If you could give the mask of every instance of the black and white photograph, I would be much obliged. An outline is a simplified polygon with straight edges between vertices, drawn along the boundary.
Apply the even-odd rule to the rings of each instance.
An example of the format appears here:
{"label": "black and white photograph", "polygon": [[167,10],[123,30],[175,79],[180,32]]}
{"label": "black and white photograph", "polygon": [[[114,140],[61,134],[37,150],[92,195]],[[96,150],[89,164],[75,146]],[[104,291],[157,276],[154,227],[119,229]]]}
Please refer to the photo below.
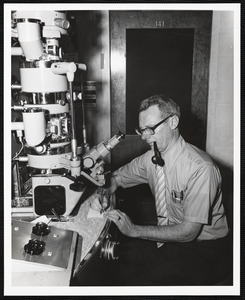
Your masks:
{"label": "black and white photograph", "polygon": [[4,3],[4,255],[4,296],[127,296],[131,295],[158,296],[172,295],[221,296],[240,295],[240,104],[240,33],[241,3],[198,4],[194,3],[51,3]]}

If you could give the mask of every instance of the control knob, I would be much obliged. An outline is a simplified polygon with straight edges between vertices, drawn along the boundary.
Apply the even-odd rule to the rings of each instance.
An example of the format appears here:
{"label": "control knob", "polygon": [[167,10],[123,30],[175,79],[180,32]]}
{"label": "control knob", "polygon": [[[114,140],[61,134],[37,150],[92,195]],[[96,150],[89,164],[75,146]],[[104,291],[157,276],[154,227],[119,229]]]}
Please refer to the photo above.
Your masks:
{"label": "control knob", "polygon": [[37,240],[35,239],[31,239],[30,241],[29,239],[28,245],[27,243],[24,247],[24,251],[27,253],[31,255],[39,255],[44,251],[45,247],[45,243],[42,241]]}
{"label": "control knob", "polygon": [[42,222],[38,222],[32,229],[32,233],[38,236],[45,236],[49,234],[50,233],[50,229],[46,223]]}

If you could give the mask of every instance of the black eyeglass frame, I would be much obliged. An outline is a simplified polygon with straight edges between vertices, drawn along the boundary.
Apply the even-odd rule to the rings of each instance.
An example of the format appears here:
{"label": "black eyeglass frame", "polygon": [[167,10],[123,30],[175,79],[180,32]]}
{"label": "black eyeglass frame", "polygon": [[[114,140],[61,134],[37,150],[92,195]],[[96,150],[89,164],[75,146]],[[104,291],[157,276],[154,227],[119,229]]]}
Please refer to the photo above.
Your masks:
{"label": "black eyeglass frame", "polygon": [[143,129],[139,128],[140,127],[136,128],[135,127],[135,131],[138,135],[142,135],[145,131],[149,129],[150,131],[151,129],[152,133],[148,133],[146,134],[153,135],[155,134],[155,129],[169,119],[169,118],[174,116],[175,115],[171,114],[165,118],[161,121],[152,127],[147,127]]}

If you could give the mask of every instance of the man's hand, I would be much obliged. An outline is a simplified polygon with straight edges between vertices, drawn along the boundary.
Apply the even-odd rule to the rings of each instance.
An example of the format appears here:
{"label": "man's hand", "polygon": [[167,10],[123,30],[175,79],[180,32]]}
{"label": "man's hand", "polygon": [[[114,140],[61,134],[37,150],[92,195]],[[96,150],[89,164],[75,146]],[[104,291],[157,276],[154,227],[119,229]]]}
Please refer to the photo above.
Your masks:
{"label": "man's hand", "polygon": [[110,184],[108,188],[106,188],[106,192],[110,194],[112,194],[117,190],[118,186],[118,184],[115,178],[113,177],[115,176],[111,176],[110,180]]}
{"label": "man's hand", "polygon": [[94,210],[102,212],[109,207],[110,203],[109,202],[109,197],[105,191],[105,190],[97,191],[97,192],[91,196],[90,201],[90,207]]}
{"label": "man's hand", "polygon": [[125,235],[131,237],[136,237],[136,230],[135,226],[130,219],[126,214],[119,210],[111,210],[105,214],[105,218],[106,217],[114,222],[120,231]]}
{"label": "man's hand", "polygon": [[110,203],[109,202],[109,195],[113,194],[116,190],[118,188],[118,184],[113,175],[110,179],[110,183],[109,187],[105,188],[98,188],[97,192],[95,194],[91,196],[90,203],[91,208],[97,211],[101,211],[102,212],[109,207]]}

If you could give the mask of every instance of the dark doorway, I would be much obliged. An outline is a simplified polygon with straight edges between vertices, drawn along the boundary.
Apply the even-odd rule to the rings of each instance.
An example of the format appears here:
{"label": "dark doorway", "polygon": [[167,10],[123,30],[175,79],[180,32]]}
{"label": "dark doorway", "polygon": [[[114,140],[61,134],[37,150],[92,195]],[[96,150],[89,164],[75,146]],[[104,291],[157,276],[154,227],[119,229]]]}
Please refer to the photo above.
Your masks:
{"label": "dark doorway", "polygon": [[134,129],[138,124],[138,118],[137,120],[139,102],[144,99],[155,94],[164,94],[170,96],[179,104],[184,115],[191,110],[192,76],[193,52],[194,29],[190,28],[182,28],[178,29],[172,28],[164,29],[127,29],[126,32],[126,134],[135,134]]}

